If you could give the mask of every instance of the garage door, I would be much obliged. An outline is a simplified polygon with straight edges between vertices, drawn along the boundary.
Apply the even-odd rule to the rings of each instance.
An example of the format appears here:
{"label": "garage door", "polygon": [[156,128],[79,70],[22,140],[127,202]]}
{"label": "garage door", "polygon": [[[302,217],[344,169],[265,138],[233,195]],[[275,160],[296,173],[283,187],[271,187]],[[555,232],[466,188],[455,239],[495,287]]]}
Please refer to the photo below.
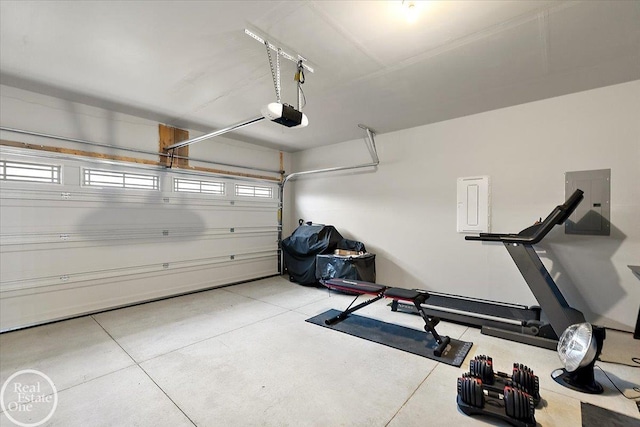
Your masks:
{"label": "garage door", "polygon": [[0,160],[0,251],[0,329],[4,331],[100,310],[276,274],[278,270],[277,254],[279,193],[277,183],[201,173],[195,173],[87,159],[37,154],[30,150],[3,150]]}

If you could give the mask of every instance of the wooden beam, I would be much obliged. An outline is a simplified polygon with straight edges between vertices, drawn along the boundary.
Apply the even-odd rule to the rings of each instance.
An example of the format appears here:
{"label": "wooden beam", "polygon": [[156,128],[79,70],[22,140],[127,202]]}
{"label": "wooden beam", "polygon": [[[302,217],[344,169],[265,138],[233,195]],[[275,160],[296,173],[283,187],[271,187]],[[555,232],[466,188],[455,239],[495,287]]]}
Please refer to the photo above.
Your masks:
{"label": "wooden beam", "polygon": [[254,178],[256,179],[267,180],[277,182],[281,181],[279,177],[274,177],[262,175],[246,173],[226,171],[212,168],[194,166],[190,166],[182,169],[204,172],[214,173],[219,174],[232,175],[240,177]]}
{"label": "wooden beam", "polygon": [[[189,132],[186,130],[174,128],[174,139],[175,143],[184,141],[189,139]],[[175,165],[182,168],[189,168],[189,159],[179,158],[179,159],[175,159],[174,164]],[[185,146],[175,150],[177,155],[183,157],[189,157],[189,146]]]}
{"label": "wooden beam", "polygon": [[[159,124],[159,152],[170,155],[173,150],[175,155],[183,157],[189,157],[189,147],[187,146],[172,150],[165,149],[175,143],[189,139],[189,131],[161,124]],[[177,158],[173,160],[172,166],[181,167],[188,167],[188,159]],[[171,163],[171,157],[160,156],[160,163],[168,167]]]}
{"label": "wooden beam", "polygon": [[85,151],[81,150],[58,147],[39,145],[41,144],[33,144],[13,141],[1,140],[0,145],[5,146],[30,149],[34,150],[57,153],[75,156],[80,156],[103,159],[150,165],[159,165],[160,163],[156,161],[131,157]]}

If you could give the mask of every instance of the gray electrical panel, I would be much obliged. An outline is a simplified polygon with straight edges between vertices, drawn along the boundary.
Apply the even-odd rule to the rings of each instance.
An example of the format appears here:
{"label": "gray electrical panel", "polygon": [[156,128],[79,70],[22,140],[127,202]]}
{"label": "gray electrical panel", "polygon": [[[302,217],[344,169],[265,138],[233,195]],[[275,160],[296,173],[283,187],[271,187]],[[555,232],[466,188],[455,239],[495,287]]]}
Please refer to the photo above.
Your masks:
{"label": "gray electrical panel", "polygon": [[610,235],[610,181],[611,169],[565,172],[565,194],[567,198],[571,194],[577,189],[584,191],[584,199],[565,223],[565,233],[570,234],[593,235]]}

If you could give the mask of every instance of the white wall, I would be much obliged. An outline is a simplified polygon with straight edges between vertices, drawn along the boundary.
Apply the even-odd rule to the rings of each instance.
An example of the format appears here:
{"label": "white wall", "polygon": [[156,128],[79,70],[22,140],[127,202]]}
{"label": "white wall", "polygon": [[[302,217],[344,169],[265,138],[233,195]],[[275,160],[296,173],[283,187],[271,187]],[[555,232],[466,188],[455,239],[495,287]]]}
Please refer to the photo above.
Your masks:
{"label": "white wall", "polygon": [[[347,237],[365,242],[369,251],[377,254],[378,282],[390,285],[433,290],[525,304],[536,304],[535,299],[502,244],[469,242],[456,232],[456,177],[490,175],[492,188],[492,232],[517,232],[549,213],[553,207],[564,202],[564,172],[611,168],[611,236],[567,236],[559,226],[539,246],[541,258],[572,305],[584,312],[588,320],[627,330],[633,330],[640,302],[640,284],[626,265],[640,263],[640,80],[376,136],[376,141],[381,162],[376,171],[341,173],[299,178],[286,190],[293,196],[294,208],[287,220],[287,231],[294,230],[298,218],[334,225]],[[293,166],[296,171],[367,162],[369,158],[363,141],[358,140],[294,153]]]}

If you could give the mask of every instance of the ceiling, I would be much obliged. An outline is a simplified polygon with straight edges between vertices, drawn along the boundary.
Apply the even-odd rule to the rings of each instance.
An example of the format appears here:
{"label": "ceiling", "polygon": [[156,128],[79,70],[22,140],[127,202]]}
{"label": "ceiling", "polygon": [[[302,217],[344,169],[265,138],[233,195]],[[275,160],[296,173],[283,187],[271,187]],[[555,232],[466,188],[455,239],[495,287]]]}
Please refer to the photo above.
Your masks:
{"label": "ceiling", "polygon": [[[118,111],[177,126],[208,132],[259,116],[261,107],[276,98],[265,47],[244,33],[247,27],[290,53],[303,55],[316,72],[307,74],[304,89],[309,127],[291,130],[266,120],[225,136],[291,152],[362,137],[358,124],[366,124],[379,134],[570,93],[640,79],[640,1],[416,1],[416,22],[409,23],[401,1],[135,1],[123,2],[1,1],[0,6],[0,83]],[[282,60],[282,101],[296,105],[295,63]]]}

